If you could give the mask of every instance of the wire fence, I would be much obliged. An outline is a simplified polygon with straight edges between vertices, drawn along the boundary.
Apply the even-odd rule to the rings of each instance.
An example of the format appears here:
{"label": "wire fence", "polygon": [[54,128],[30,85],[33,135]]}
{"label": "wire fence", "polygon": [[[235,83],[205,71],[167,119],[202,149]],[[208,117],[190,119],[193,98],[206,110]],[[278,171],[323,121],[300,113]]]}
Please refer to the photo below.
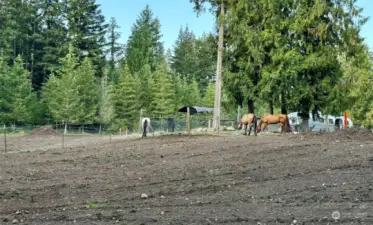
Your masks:
{"label": "wire fence", "polygon": [[[80,147],[86,149],[98,148],[98,145],[122,142],[131,139],[141,138],[140,125],[140,119],[138,125],[131,129],[127,127],[121,127],[116,131],[109,130],[106,126],[98,124],[68,124],[58,123],[46,125],[34,126],[21,126],[13,125],[0,127],[0,153],[7,152],[25,152],[39,150],[45,150]],[[162,135],[170,133],[187,133],[187,123],[186,118],[180,118],[148,117],[152,128],[149,135]],[[212,119],[209,117],[192,115],[190,119],[190,133],[201,132],[212,132]],[[228,130],[234,130],[238,123],[233,119],[223,119],[221,122],[221,130],[225,130],[230,127]]]}

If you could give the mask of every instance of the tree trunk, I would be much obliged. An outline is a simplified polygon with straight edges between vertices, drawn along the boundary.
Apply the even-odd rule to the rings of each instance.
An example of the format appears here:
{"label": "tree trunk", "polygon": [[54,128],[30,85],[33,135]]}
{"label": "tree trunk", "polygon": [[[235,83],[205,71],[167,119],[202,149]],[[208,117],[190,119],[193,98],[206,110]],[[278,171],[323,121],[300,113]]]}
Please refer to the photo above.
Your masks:
{"label": "tree trunk", "polygon": [[281,94],[281,114],[288,114],[287,109],[287,104],[285,94],[283,91]]}
{"label": "tree trunk", "polygon": [[237,114],[237,122],[241,119],[242,115],[242,106],[239,105],[238,107]]}
{"label": "tree trunk", "polygon": [[254,101],[252,99],[248,99],[248,113],[253,113],[254,115]]}
{"label": "tree trunk", "polygon": [[270,114],[274,115],[272,114],[274,114],[274,110],[273,101],[270,101],[269,104],[269,108]]}
{"label": "tree trunk", "polygon": [[299,127],[300,131],[304,132],[308,132],[309,130],[309,113],[301,112],[303,113],[299,113],[297,114],[301,117],[302,121],[303,122],[301,122]]}
{"label": "tree trunk", "polygon": [[67,132],[67,122],[65,122],[64,133],[66,136]]}

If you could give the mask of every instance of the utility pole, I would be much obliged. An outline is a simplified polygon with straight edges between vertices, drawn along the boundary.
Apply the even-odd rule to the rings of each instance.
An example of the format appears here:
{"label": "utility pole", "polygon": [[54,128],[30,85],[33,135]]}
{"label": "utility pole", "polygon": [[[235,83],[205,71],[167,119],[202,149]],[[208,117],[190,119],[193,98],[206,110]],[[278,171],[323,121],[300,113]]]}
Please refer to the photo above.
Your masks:
{"label": "utility pole", "polygon": [[223,40],[223,35],[224,23],[222,23],[222,22],[224,15],[224,3],[222,0],[220,14],[220,19],[217,20],[220,22],[219,31],[218,51],[217,64],[216,86],[215,91],[214,111],[213,118],[213,123],[214,129],[219,131],[220,127],[220,119],[221,97],[221,93],[222,73],[222,60]]}

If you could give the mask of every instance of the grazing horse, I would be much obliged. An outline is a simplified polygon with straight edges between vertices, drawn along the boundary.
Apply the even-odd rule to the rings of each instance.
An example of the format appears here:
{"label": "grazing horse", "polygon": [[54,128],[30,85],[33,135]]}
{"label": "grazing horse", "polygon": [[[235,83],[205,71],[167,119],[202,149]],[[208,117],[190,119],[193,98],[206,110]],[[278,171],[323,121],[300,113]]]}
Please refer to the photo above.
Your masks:
{"label": "grazing horse", "polygon": [[247,129],[248,125],[250,127],[248,135],[249,137],[253,126],[254,126],[254,133],[256,137],[257,135],[257,130],[256,132],[257,124],[257,119],[255,115],[253,114],[245,114],[238,122],[238,130],[240,130],[242,129],[242,125],[244,125],[245,128],[244,129],[245,132],[244,135],[247,135]]}
{"label": "grazing horse", "polygon": [[[281,132],[291,131],[291,129],[288,116],[285,114],[274,114],[276,115],[268,114],[264,114],[260,120],[259,121],[258,127],[257,131],[260,132],[261,130],[262,125],[264,122],[264,126],[263,130],[268,130],[268,125],[271,124],[276,124],[280,123],[281,128]],[[286,130],[284,129],[287,128]]]}
{"label": "grazing horse", "polygon": [[150,127],[153,131],[153,128],[151,127],[150,120],[149,118],[143,118],[141,122],[143,124],[141,125],[142,131],[142,139],[144,136],[145,138],[148,131],[149,133],[149,129]]}

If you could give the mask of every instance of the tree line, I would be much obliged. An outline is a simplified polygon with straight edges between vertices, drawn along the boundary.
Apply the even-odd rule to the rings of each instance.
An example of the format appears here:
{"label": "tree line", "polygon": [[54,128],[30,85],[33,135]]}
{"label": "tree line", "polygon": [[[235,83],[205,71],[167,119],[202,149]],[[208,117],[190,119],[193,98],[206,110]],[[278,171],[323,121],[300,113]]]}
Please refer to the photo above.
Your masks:
{"label": "tree line", "polygon": [[[373,85],[372,52],[366,45],[360,34],[361,27],[369,20],[362,15],[363,9],[358,7],[355,0],[337,0],[333,1],[321,0],[275,0],[271,1],[263,0],[238,0],[234,1],[226,0],[189,0],[194,4],[194,8],[197,13],[203,13],[208,9],[214,13],[217,20],[224,25],[224,62],[223,85],[238,106],[247,106],[249,112],[258,114],[258,110],[260,106],[266,105],[268,114],[277,111],[283,113],[298,111],[306,127],[310,112],[314,115],[320,110],[323,114],[342,115],[344,111],[348,112],[356,124],[367,126],[373,126],[373,90],[368,88]],[[225,12],[223,17],[219,15],[221,5],[224,4]]]}
{"label": "tree line", "polygon": [[140,111],[142,108],[147,116],[169,116],[184,105],[202,105],[213,108],[214,96],[214,84],[211,80],[215,72],[215,46],[216,38],[214,34],[205,34],[197,38],[187,26],[181,28],[173,49],[165,50],[161,41],[160,22],[148,5],[143,9],[131,29],[131,35],[125,45],[119,42],[120,37],[119,26],[115,17],[106,22],[98,4],[93,0],[46,1],[42,0],[29,1],[13,0],[1,1],[0,20],[2,31],[0,35],[0,80],[1,86],[0,121],[5,124],[44,124],[57,122],[87,124],[97,123],[105,125],[109,129],[125,128],[136,129]]}
{"label": "tree line", "polygon": [[[214,32],[197,37],[187,26],[180,28],[178,37],[172,49],[165,50],[161,38],[161,23],[148,6],[143,9],[132,26],[127,43],[119,43],[120,35],[118,22],[113,17],[107,22],[95,0],[35,0],[31,1],[13,0],[2,0],[0,4],[0,97],[0,122],[7,124],[42,124],[58,122],[79,123],[99,123],[113,129],[120,127],[135,128],[140,109],[144,109],[147,115],[157,115],[168,116],[184,105],[199,105],[214,107],[214,80],[216,72],[217,46],[217,26]],[[373,83],[372,54],[359,33],[367,19],[362,16],[362,9],[358,8],[355,0],[298,0],[251,1],[243,0],[190,0],[198,13],[204,12],[205,3],[209,3],[210,11],[216,14],[216,20],[224,24],[223,76],[222,104],[225,116],[234,116],[237,108],[257,114],[296,111],[307,121],[309,111],[315,112],[319,110],[326,114],[340,115],[347,110],[355,122],[370,127],[373,123],[373,92],[371,87]],[[224,17],[218,16],[222,1],[226,8]]]}

